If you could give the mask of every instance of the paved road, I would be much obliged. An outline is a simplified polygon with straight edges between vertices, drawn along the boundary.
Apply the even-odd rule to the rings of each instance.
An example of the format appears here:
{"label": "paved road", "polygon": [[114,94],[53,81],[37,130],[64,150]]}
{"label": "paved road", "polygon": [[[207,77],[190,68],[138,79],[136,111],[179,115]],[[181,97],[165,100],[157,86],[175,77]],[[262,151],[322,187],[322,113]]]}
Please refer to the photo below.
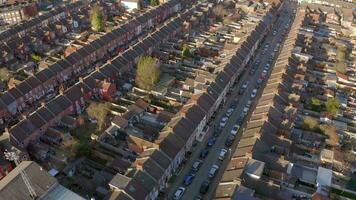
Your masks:
{"label": "paved road", "polygon": [[[236,88],[229,98],[227,102],[214,121],[214,124],[218,125],[222,116],[224,115],[230,104],[235,99],[239,100],[237,107],[229,119],[228,122],[220,135],[217,139],[215,145],[211,148],[208,156],[203,160],[203,164],[197,173],[195,178],[191,185],[187,187],[182,199],[190,200],[199,195],[199,188],[204,181],[208,179],[208,173],[212,165],[216,164],[220,166],[220,169],[216,176],[212,181],[208,193],[204,195],[204,199],[211,199],[221,177],[231,157],[232,153],[236,147],[239,140],[240,140],[242,131],[240,130],[235,140],[224,161],[222,162],[218,160],[218,154],[221,149],[225,148],[225,142],[228,137],[231,130],[236,121],[241,114],[244,107],[250,99],[250,95],[252,91],[256,87],[257,81],[260,76],[267,61],[274,49],[285,25],[290,18],[283,14],[277,22],[277,27],[281,26],[276,36],[272,36],[273,28],[262,45],[254,61],[258,59],[262,61],[261,62],[255,74],[250,76],[247,69],[244,75],[236,86]],[[204,141],[195,148],[184,168],[171,186],[168,195],[171,199],[178,187],[182,186],[185,177],[190,171],[192,164],[199,159],[199,155],[201,151],[206,145],[206,141],[209,136],[207,136]],[[239,95],[237,94],[241,85],[247,80],[251,81],[243,95]],[[270,44],[266,54],[262,56],[263,47],[268,41]],[[290,12],[292,10],[291,6],[287,6]],[[258,93],[262,93],[262,88],[260,88]],[[253,109],[253,105],[250,110],[251,112]]]}

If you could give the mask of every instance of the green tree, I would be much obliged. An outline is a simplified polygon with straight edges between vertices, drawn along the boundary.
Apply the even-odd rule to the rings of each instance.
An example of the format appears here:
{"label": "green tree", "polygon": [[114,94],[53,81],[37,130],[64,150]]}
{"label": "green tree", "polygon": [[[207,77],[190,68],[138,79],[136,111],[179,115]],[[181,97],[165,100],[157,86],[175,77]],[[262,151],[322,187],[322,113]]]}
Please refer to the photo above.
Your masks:
{"label": "green tree", "polygon": [[340,73],[345,74],[346,72],[346,66],[345,62],[337,61],[336,64],[336,71]]}
{"label": "green tree", "polygon": [[91,152],[91,150],[90,143],[88,142],[84,142],[86,143],[82,143],[78,144],[77,148],[77,152],[76,156],[79,157],[85,156],[86,157],[90,156]]}
{"label": "green tree", "polygon": [[153,6],[158,6],[159,4],[159,0],[150,0],[150,5]]}
{"label": "green tree", "polygon": [[338,47],[337,45],[336,56],[336,71],[341,72],[339,73],[345,74],[346,72],[346,66],[345,62],[347,49],[346,48],[346,47],[339,45]]}
{"label": "green tree", "polygon": [[186,45],[183,45],[182,53],[182,57],[184,58],[188,58],[192,56],[190,52],[190,50],[189,46],[185,44]]}
{"label": "green tree", "polygon": [[40,58],[42,57],[36,54],[31,54],[31,57],[33,61],[37,63],[41,61],[42,58]]}
{"label": "green tree", "polygon": [[311,117],[308,116],[304,118],[302,127],[307,130],[312,130],[310,131],[316,130],[319,126],[319,122],[315,119]]}
{"label": "green tree", "polygon": [[316,111],[320,111],[321,107],[321,105],[320,100],[314,97],[311,99],[311,102],[312,110]]}
{"label": "green tree", "polygon": [[96,6],[92,8],[91,13],[91,21],[92,29],[96,31],[100,32],[104,30],[104,22],[102,10],[99,6]]}
{"label": "green tree", "polygon": [[90,118],[93,118],[97,120],[99,130],[100,130],[105,126],[106,122],[106,118],[109,113],[111,105],[108,103],[91,103],[87,109],[87,113]]}
{"label": "green tree", "polygon": [[332,97],[334,98],[329,98],[326,103],[325,106],[326,106],[326,110],[331,116],[335,117],[337,114],[340,106],[340,102],[339,102],[338,98]]}
{"label": "green tree", "polygon": [[156,59],[148,56],[149,57],[141,57],[138,62],[137,67],[137,69],[135,81],[138,87],[147,90],[151,90],[158,81],[159,81],[161,73],[159,66],[159,65]]}
{"label": "green tree", "polygon": [[3,67],[1,68],[0,69],[0,81],[5,82],[7,82],[11,77],[11,76],[8,70],[6,69],[8,68]]}

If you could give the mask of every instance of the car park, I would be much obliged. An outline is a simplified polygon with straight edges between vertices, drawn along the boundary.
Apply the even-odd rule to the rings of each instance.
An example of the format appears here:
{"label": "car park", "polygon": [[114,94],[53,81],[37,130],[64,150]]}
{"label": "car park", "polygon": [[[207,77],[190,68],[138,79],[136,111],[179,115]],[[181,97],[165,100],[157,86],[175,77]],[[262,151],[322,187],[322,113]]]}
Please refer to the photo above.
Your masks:
{"label": "car park", "polygon": [[185,188],[183,187],[179,187],[175,193],[173,197],[174,200],[178,200],[181,199],[181,198],[183,195],[185,191]]}
{"label": "car park", "polygon": [[213,165],[212,166],[209,171],[208,173],[208,177],[211,178],[213,178],[216,174],[219,168],[219,166],[215,164]]}
{"label": "car park", "polygon": [[250,97],[253,98],[255,98],[257,94],[257,89],[253,89],[253,90]]}
{"label": "car park", "polygon": [[191,173],[189,174],[184,178],[184,182],[182,183],[186,186],[189,186],[193,181],[194,177],[195,179],[196,174],[195,173]]}
{"label": "car park", "polygon": [[221,149],[219,153],[219,155],[218,159],[222,161],[222,159],[223,161],[226,155],[227,151],[226,149],[225,149]]}
{"label": "car park", "polygon": [[232,129],[230,133],[235,136],[237,133],[240,127],[239,125],[235,124]]}
{"label": "car park", "polygon": [[193,172],[197,172],[200,168],[203,162],[200,160],[198,160],[194,162],[192,166],[192,170]]}
{"label": "car park", "polygon": [[206,148],[202,150],[200,154],[200,158],[202,158],[202,159],[206,158],[209,153],[209,149],[207,148]]}
{"label": "car park", "polygon": [[209,189],[210,183],[211,182],[207,180],[205,181],[201,184],[201,186],[199,192],[202,194],[206,194]]}
{"label": "car park", "polygon": [[210,137],[207,143],[208,148],[209,147],[212,147],[215,143],[216,142],[216,138],[214,137]]}
{"label": "car park", "polygon": [[225,127],[226,123],[227,123],[228,117],[223,117],[220,122],[220,127]]}

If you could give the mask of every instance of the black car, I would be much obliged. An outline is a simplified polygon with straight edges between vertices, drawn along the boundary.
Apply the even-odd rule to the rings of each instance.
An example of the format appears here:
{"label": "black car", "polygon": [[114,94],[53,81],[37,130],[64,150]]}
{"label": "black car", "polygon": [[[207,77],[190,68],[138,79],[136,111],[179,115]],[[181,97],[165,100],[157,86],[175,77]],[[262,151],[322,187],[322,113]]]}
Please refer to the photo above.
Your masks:
{"label": "black car", "polygon": [[240,116],[236,121],[236,124],[240,126],[241,126],[242,123],[244,119],[244,116]]}
{"label": "black car", "polygon": [[252,68],[251,69],[249,73],[250,75],[254,75],[256,71],[256,68],[254,67]]}
{"label": "black car", "polygon": [[230,147],[232,144],[234,140],[234,138],[232,135],[228,137],[225,142],[225,146]]}
{"label": "black car", "polygon": [[204,159],[205,157],[206,159],[207,154],[208,156],[209,150],[210,149],[206,148],[205,149],[204,148],[200,154],[200,158]]}
{"label": "black car", "polygon": [[210,185],[210,181],[204,181],[201,185],[200,189],[200,193],[202,194],[206,194],[208,190]]}

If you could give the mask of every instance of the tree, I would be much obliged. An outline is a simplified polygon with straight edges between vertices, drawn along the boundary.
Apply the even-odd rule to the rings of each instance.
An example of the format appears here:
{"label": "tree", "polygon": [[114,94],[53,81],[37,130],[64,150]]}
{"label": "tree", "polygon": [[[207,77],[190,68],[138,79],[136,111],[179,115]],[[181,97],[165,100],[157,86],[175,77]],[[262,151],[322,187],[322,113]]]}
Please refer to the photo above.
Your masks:
{"label": "tree", "polygon": [[225,8],[221,5],[217,5],[217,6],[213,8],[213,12],[217,19],[221,21],[222,21],[227,14],[228,14]]}
{"label": "tree", "polygon": [[36,54],[31,54],[31,57],[33,61],[37,63],[41,61],[42,58],[40,58],[42,57]]}
{"label": "tree", "polygon": [[87,109],[87,113],[90,118],[93,118],[97,120],[99,130],[101,130],[104,126],[106,122],[106,118],[110,110],[110,106],[111,107],[109,103],[91,103]]}
{"label": "tree", "polygon": [[135,81],[138,87],[139,87],[146,90],[151,90],[158,81],[159,81],[161,72],[159,68],[159,65],[156,59],[148,56],[149,57],[141,57],[138,62],[137,67],[136,77]]}
{"label": "tree", "polygon": [[326,110],[330,115],[335,116],[337,115],[340,105],[340,103],[338,99],[334,97],[333,98],[329,98],[326,103],[325,106],[326,106]]}
{"label": "tree", "polygon": [[303,121],[303,125],[302,125],[304,129],[314,131],[312,130],[316,130],[319,126],[319,124],[317,120],[311,117],[307,116],[308,117],[305,117]]}
{"label": "tree", "polygon": [[102,10],[99,6],[95,6],[91,11],[91,21],[92,29],[96,31],[100,32],[104,30],[104,24]]}
{"label": "tree", "polygon": [[0,81],[5,82],[7,82],[11,77],[11,76],[8,70],[6,69],[8,68],[3,67],[1,68],[0,69]]}
{"label": "tree", "polygon": [[190,50],[189,46],[185,44],[186,45],[183,45],[182,53],[182,57],[184,58],[188,58],[192,56],[190,52]]}
{"label": "tree", "polygon": [[320,111],[321,107],[321,105],[320,100],[314,97],[311,99],[311,102],[312,110],[316,111]]}
{"label": "tree", "polygon": [[336,71],[341,72],[339,73],[345,74],[346,72],[346,66],[345,62],[346,56],[346,51],[347,51],[346,47],[339,45],[341,46],[337,46],[336,57]]}
{"label": "tree", "polygon": [[159,4],[159,0],[150,0],[150,5],[153,6],[158,6]]}
{"label": "tree", "polygon": [[346,64],[344,62],[338,61],[336,63],[336,71],[340,73],[345,74],[346,72]]}

